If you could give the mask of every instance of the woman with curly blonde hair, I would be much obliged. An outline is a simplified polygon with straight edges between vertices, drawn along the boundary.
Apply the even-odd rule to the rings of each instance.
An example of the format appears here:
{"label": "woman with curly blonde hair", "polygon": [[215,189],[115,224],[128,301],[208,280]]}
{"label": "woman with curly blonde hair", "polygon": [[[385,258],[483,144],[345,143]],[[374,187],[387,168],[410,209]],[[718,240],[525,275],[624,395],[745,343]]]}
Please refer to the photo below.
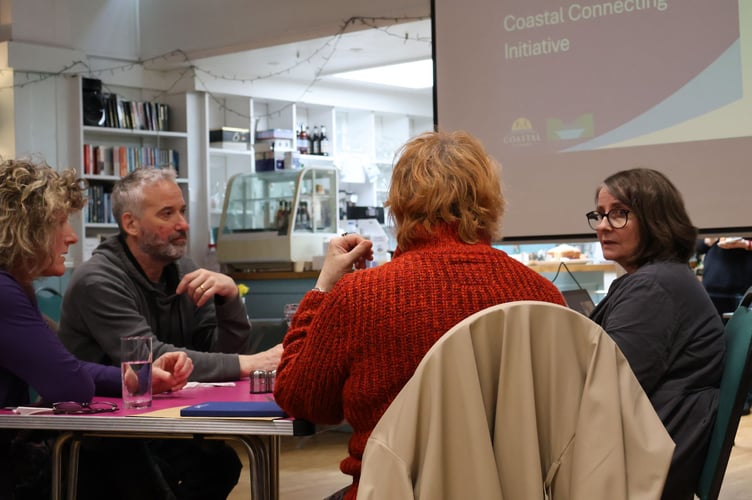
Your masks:
{"label": "woman with curly blonde hair", "polygon": [[[62,276],[65,271],[65,253],[78,239],[68,217],[85,205],[86,182],[77,178],[73,170],[58,172],[45,163],[25,160],[8,160],[0,163],[0,298],[0,407],[30,405],[29,387],[34,388],[42,400],[36,403],[46,406],[56,402],[90,403],[95,394],[106,396],[119,396],[121,392],[121,368],[80,361],[67,351],[38,310],[32,282],[41,276]],[[0,435],[0,498],[42,498],[46,484],[37,480],[42,471],[22,471],[17,468],[26,465],[16,454],[21,447],[18,436],[11,431],[3,431]],[[155,361],[152,373],[153,392],[179,389],[185,384],[192,370],[192,361],[182,352],[167,353]]]}
{"label": "woman with curly blonde hair", "polygon": [[501,218],[505,210],[498,165],[486,152],[480,142],[465,132],[427,132],[405,143],[394,166],[387,203],[396,227],[397,248],[391,262],[361,271],[372,257],[372,243],[355,233],[332,239],[315,288],[304,296],[283,342],[284,352],[276,375],[275,400],[292,415],[322,424],[334,424],[346,419],[353,429],[348,456],[341,462],[341,471],[354,477],[352,485],[330,497],[355,499],[363,452],[369,435],[388,406],[413,373],[427,350],[450,328],[469,315],[496,304],[520,300],[536,300],[565,304],[557,288],[548,280],[490,245],[501,236]]}
{"label": "woman with curly blonde hair", "polygon": [[32,279],[45,275],[62,275],[64,271],[64,255],[60,254],[55,239],[61,229],[67,225],[63,239],[66,243],[64,249],[78,240],[68,222],[68,217],[71,212],[82,209],[85,203],[85,182],[77,179],[73,170],[58,173],[44,163],[37,165],[25,160],[3,162],[0,177],[0,268],[10,273],[30,292]]}

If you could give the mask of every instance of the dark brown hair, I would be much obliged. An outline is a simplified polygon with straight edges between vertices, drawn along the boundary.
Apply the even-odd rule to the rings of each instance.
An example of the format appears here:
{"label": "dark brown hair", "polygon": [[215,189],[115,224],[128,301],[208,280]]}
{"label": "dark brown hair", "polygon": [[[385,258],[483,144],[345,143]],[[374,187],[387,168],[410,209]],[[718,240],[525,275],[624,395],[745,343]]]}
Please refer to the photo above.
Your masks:
{"label": "dark brown hair", "polygon": [[643,167],[618,172],[606,178],[596,191],[596,200],[601,189],[605,188],[616,198],[631,210],[629,216],[637,219],[640,239],[636,254],[631,258],[629,263],[638,267],[651,261],[674,261],[687,262],[694,252],[697,235],[697,229],[692,223],[685,208],[681,194],[670,180],[663,173]]}

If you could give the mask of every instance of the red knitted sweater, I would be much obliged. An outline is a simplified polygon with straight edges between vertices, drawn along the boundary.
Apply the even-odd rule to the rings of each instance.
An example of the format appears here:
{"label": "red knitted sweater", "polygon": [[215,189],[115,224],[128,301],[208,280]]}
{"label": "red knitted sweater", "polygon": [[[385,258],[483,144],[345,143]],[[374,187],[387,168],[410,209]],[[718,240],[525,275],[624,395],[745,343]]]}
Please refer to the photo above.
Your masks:
{"label": "red knitted sweater", "polygon": [[522,300],[546,301],[564,305],[564,300],[558,290],[550,281],[486,243],[470,245],[459,242],[453,234],[442,234],[403,252],[396,251],[392,261],[374,268],[345,275],[329,293],[311,291],[304,296],[283,343],[284,352],[276,375],[275,400],[293,416],[321,424],[338,424],[345,418],[354,430],[349,445],[349,456],[341,462],[341,471],[353,476],[353,485],[344,498],[355,499],[363,452],[370,433],[385,410],[413,373],[421,359],[438,338],[462,319],[482,309],[500,303]]}

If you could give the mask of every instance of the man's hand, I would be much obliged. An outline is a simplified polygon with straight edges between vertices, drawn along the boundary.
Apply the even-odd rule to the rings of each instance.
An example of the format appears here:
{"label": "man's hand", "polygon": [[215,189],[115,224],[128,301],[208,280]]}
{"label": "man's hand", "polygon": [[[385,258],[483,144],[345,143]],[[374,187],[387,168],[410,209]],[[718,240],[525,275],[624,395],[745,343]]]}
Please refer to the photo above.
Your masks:
{"label": "man's hand", "polygon": [[153,362],[152,373],[152,393],[156,394],[168,391],[176,391],[182,389],[187,382],[189,377],[193,370],[193,365],[192,361],[184,351],[172,351],[164,354]]}
{"label": "man's hand", "polygon": [[283,350],[282,344],[277,344],[277,345],[265,351],[251,355],[239,355],[241,374],[242,377],[249,376],[254,370],[264,370],[269,371],[277,369]]}
{"label": "man's hand", "polygon": [[187,293],[198,307],[201,307],[216,295],[231,299],[239,295],[237,286],[234,280],[225,274],[211,271],[204,269],[198,269],[185,275],[176,288],[176,294]]}
{"label": "man's hand", "polygon": [[335,237],[330,240],[325,259],[315,287],[324,292],[329,291],[340,278],[353,269],[365,269],[368,261],[373,260],[372,242],[357,234],[347,234],[341,237]]}

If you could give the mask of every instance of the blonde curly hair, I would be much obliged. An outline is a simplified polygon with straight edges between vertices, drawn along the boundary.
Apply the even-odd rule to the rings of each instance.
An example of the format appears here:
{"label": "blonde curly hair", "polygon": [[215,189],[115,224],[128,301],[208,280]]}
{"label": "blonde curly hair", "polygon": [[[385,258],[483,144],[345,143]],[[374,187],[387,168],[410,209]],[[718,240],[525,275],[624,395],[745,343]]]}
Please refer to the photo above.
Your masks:
{"label": "blonde curly hair", "polygon": [[52,246],[57,226],[72,213],[83,208],[85,204],[87,186],[86,181],[77,178],[75,170],[71,169],[59,172],[43,161],[37,162],[30,160],[4,160],[0,165],[0,268],[6,270],[22,283],[28,284],[53,262]]}

